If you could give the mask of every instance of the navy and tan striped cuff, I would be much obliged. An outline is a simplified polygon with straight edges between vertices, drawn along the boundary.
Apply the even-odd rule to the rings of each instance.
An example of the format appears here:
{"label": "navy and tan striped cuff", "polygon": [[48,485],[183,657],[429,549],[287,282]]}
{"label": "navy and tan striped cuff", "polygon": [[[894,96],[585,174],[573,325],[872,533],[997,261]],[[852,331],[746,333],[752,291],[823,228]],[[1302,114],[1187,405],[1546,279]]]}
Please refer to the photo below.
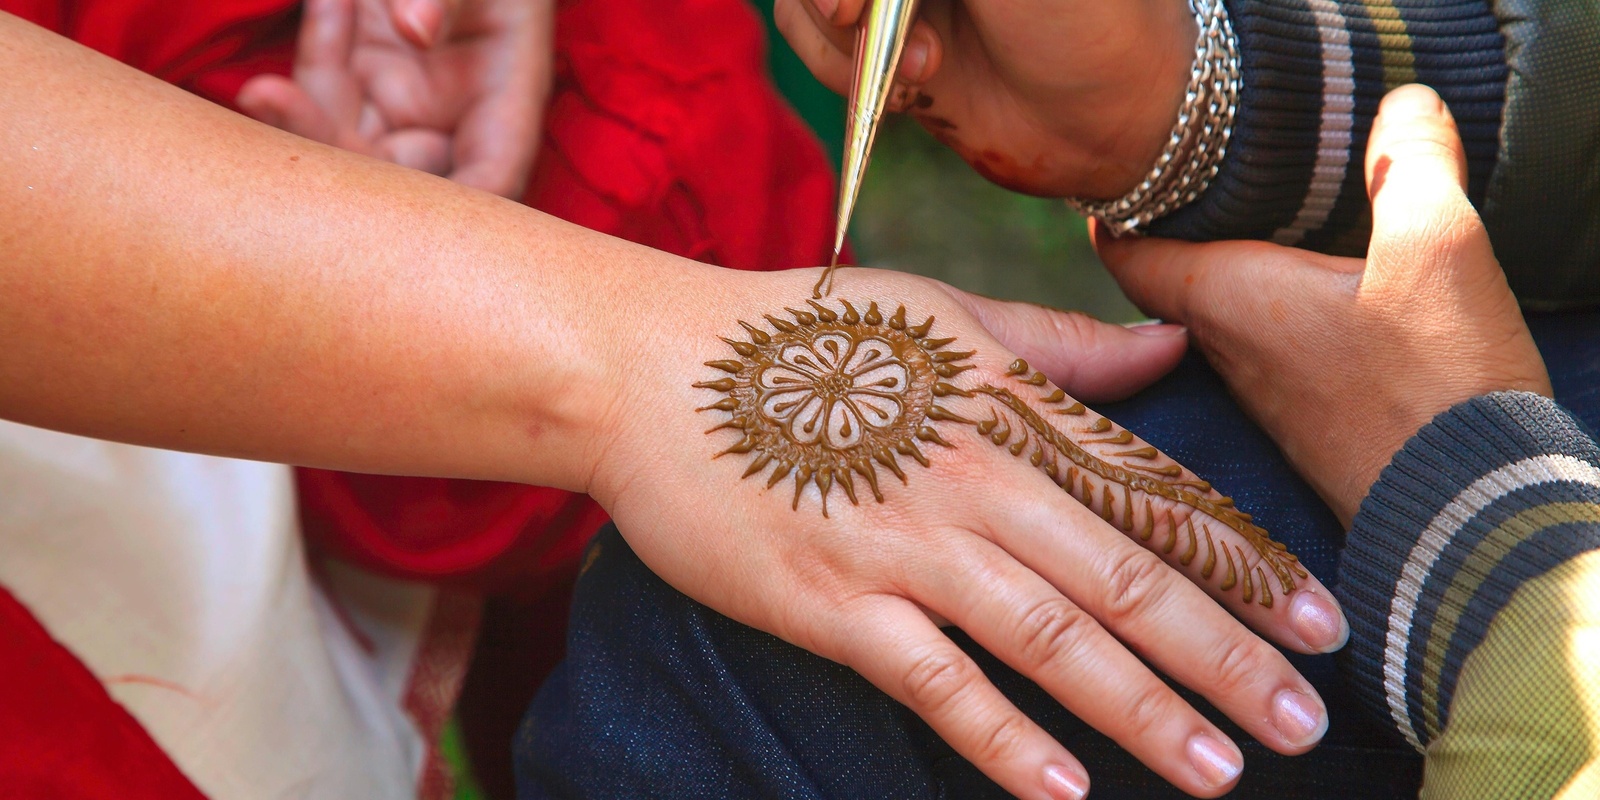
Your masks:
{"label": "navy and tan striped cuff", "polygon": [[1389,89],[1415,81],[1433,86],[1448,103],[1461,128],[1469,159],[1470,197],[1479,200],[1496,159],[1507,72],[1504,41],[1488,0],[1228,0],[1227,6],[1240,41],[1244,80],[1230,150],[1208,191],[1195,202],[1150,227],[1153,235],[1194,240],[1260,239],[1346,255],[1364,254],[1371,222],[1363,166],[1368,134],[1382,97]]}
{"label": "navy and tan striped cuff", "polygon": [[1551,400],[1529,393],[1499,393],[1470,400],[1438,416],[1397,454],[1361,506],[1342,557],[1337,590],[1353,632],[1341,664],[1363,701],[1419,751],[1444,729],[1461,667],[1518,588],[1585,552],[1600,549],[1600,448],[1575,420]]}

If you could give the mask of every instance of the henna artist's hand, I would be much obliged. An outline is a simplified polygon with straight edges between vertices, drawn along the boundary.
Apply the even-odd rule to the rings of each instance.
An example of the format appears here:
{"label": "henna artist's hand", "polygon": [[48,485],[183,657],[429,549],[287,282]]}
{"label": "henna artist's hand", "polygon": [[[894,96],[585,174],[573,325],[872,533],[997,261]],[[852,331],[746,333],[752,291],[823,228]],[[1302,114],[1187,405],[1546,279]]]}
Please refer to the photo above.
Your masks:
{"label": "henna artist's hand", "polygon": [[310,139],[446,177],[472,187],[513,198],[521,195],[536,150],[552,74],[553,0],[307,0],[292,79],[266,74],[247,81],[235,101],[242,110],[259,120]]}
{"label": "henna artist's hand", "polygon": [[612,514],[640,557],[669,583],[725,614],[851,667],[922,716],[942,737],[1010,792],[1028,799],[1078,797],[1088,780],[1078,761],[1006,700],[929,617],[951,621],[1186,792],[1213,797],[1232,786],[1242,766],[1239,749],[1156,676],[1156,669],[1195,689],[1275,751],[1298,754],[1316,744],[1327,724],[1322,701],[1277,650],[1246,628],[1301,652],[1333,650],[1343,638],[1342,619],[1329,592],[1202,480],[1064,393],[1100,400],[1124,396],[1171,369],[1185,348],[1181,329],[1131,330],[1029,305],[982,300],[924,279],[862,268],[841,274],[834,297],[808,301],[816,273],[687,276],[664,281],[636,306],[610,310],[642,333],[627,339],[628,388],[614,398],[590,490]]}
{"label": "henna artist's hand", "polygon": [[[925,0],[908,42],[892,100],[989,179],[1008,188],[1042,196],[1118,197],[1138,183],[1157,159],[1174,124],[1190,76],[1197,31],[1185,0],[1068,0]],[[869,0],[776,0],[775,19],[790,45],[822,83],[841,93],[847,90],[854,64],[855,29]]]}
{"label": "henna artist's hand", "polygon": [[1375,222],[1367,260],[1341,259],[1255,242],[1200,244],[1110,237],[1102,228],[1095,231],[1101,255],[1132,299],[1151,315],[1184,322],[1240,401],[1347,525],[1392,454],[1435,415],[1472,396],[1511,389],[1551,394],[1549,377],[1491,247],[1484,226],[1465,195],[1465,157],[1453,119],[1439,97],[1425,86],[1399,88],[1384,100],[1365,159]]}

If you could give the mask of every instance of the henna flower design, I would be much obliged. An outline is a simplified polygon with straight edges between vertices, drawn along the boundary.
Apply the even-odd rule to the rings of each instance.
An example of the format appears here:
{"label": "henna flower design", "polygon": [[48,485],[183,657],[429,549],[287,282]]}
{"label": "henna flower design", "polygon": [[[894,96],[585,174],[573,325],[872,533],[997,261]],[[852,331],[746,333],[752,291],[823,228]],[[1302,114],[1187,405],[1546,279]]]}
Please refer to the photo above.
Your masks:
{"label": "henna flower design", "polygon": [[760,369],[755,382],[763,393],[762,415],[783,426],[790,439],[802,444],[812,444],[821,439],[827,449],[846,450],[861,443],[868,427],[888,428],[904,416],[904,398],[909,387],[909,369],[893,356],[894,346],[879,337],[869,337],[858,340],[839,332],[824,332],[810,342],[790,344],[777,353],[776,363]]}
{"label": "henna flower design", "polygon": [[[707,431],[734,430],[741,439],[719,455],[751,454],[745,479],[768,470],[767,487],[793,476],[795,509],[808,485],[818,487],[825,517],[829,492],[837,484],[854,504],[858,502],[857,480],[864,481],[874,500],[883,502],[877,469],[886,469],[905,482],[900,457],[931,465],[920,444],[950,446],[932,424],[946,423],[965,428],[1039,469],[1060,488],[1122,530],[1224,592],[1238,588],[1244,601],[1271,607],[1275,601],[1274,583],[1287,596],[1307,574],[1295,557],[1206,482],[1106,418],[1090,412],[1020,358],[1006,371],[1002,386],[984,382],[964,388],[948,380],[970,369],[973,353],[946,349],[956,340],[930,337],[934,319],[910,326],[902,306],[886,319],[872,302],[863,313],[846,300],[838,310],[811,299],[810,310],[787,309],[794,321],[766,315],[768,329],[740,321],[748,340],[724,339],[738,357],[705,362],[725,375],[693,385],[726,395],[700,411],[726,411],[729,418]],[[969,410],[987,409],[987,417],[968,418],[938,403],[945,400],[964,402]]]}
{"label": "henna flower design", "polygon": [[725,340],[740,358],[707,362],[730,376],[694,385],[727,393],[727,398],[700,410],[729,411],[731,418],[711,430],[737,429],[744,438],[720,455],[754,453],[746,478],[772,466],[768,486],[793,475],[796,507],[806,486],[814,483],[821,491],[824,515],[832,486],[839,485],[853,503],[858,502],[856,479],[863,480],[876,501],[883,499],[877,476],[880,466],[905,481],[899,457],[909,457],[925,467],[929,463],[918,442],[949,446],[927,422],[940,417],[933,409],[936,382],[971,368],[959,363],[973,354],[944,350],[954,340],[930,338],[933,317],[920,325],[908,325],[903,306],[886,319],[873,302],[862,312],[845,300],[837,310],[810,300],[811,310],[788,309],[794,321],[767,316],[770,331],[741,321],[750,338],[746,341]]}

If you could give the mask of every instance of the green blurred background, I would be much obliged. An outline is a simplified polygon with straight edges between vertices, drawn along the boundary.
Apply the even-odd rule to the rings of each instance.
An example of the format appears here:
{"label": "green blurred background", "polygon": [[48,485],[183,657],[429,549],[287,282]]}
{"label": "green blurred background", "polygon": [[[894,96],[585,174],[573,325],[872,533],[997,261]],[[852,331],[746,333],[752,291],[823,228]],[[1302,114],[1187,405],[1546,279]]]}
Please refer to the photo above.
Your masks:
{"label": "green blurred background", "polygon": [[[1018,195],[988,183],[912,121],[895,116],[884,121],[853,223],[852,236],[858,263],[930,276],[975,293],[1084,311],[1105,321],[1126,322],[1143,318],[1105,273],[1088,242],[1084,221],[1060,202]],[[844,100],[816,82],[772,26],[772,0],[753,0],[767,18],[769,34],[769,65],[778,87],[822,139],[834,164],[840,161],[845,112]],[[472,779],[456,726],[446,728],[440,746],[457,774],[456,800],[484,800]]]}

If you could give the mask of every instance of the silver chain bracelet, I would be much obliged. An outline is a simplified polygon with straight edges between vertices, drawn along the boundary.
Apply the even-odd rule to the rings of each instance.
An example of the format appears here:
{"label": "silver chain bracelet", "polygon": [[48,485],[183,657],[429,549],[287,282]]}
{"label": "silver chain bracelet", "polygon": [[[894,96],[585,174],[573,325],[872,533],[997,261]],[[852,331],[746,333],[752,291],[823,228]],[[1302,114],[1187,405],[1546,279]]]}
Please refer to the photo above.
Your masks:
{"label": "silver chain bracelet", "polygon": [[1133,231],[1194,201],[1204,192],[1219,171],[1231,137],[1241,81],[1241,69],[1238,42],[1222,0],[1189,0],[1199,31],[1192,74],[1175,126],[1165,147],[1145,179],[1125,196],[1108,201],[1068,199],[1067,204],[1083,216],[1097,218],[1119,234]]}

